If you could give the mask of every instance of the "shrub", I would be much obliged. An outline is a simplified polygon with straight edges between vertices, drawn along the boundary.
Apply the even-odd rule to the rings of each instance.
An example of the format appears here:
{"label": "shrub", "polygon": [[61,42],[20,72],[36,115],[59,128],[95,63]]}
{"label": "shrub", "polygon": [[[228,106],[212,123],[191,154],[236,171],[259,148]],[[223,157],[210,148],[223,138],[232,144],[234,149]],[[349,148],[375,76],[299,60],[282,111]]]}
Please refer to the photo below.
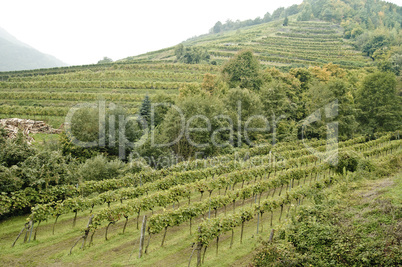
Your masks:
{"label": "shrub", "polygon": [[344,170],[351,172],[353,172],[357,170],[359,163],[361,159],[357,154],[356,152],[347,150],[344,150],[339,152],[338,157],[338,163],[337,165],[333,167],[337,173],[343,174]]}
{"label": "shrub", "polygon": [[106,157],[102,155],[97,156],[87,160],[81,167],[79,171],[80,176],[84,181],[95,180],[103,180],[108,179],[115,178],[123,172],[123,168],[124,164],[118,159],[110,161]]}

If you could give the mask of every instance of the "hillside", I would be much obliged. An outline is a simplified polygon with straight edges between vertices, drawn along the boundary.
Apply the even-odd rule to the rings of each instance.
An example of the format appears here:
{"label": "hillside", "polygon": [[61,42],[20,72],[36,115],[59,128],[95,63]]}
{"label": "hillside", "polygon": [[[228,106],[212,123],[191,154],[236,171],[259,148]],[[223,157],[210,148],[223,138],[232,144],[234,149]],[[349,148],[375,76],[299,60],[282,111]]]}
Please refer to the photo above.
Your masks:
{"label": "hillside", "polygon": [[[208,34],[192,38],[172,47],[112,62],[106,60],[89,65],[0,72],[0,119],[6,127],[0,127],[0,258],[5,266],[273,266],[401,266],[402,193],[402,75],[402,10],[399,6],[375,0],[305,0],[302,4],[278,9],[264,17],[242,21],[217,22]],[[3,31],[4,41],[24,49],[31,49]]]}
{"label": "hillside", "polygon": [[[361,52],[353,48],[352,42],[343,38],[343,28],[337,24],[327,22],[318,20],[302,22],[296,20],[296,16],[289,17],[289,26],[283,26],[283,20],[278,20],[271,22],[243,28],[236,30],[214,34],[210,34],[187,40],[182,44],[186,47],[194,46],[208,51],[211,56],[210,61],[215,61],[219,64],[223,64],[238,51],[246,49],[251,49],[264,66],[286,67],[293,66],[321,66],[330,62],[337,64],[343,67],[353,68],[366,66],[370,62],[369,58],[364,56]],[[125,62],[158,61],[164,61],[171,62],[176,60],[175,53],[175,47],[121,60]]]}
{"label": "hillside", "polygon": [[25,70],[32,69],[49,68],[56,67],[65,66],[66,64],[54,57],[40,52],[26,44],[22,43],[13,36],[4,30],[5,29],[0,28],[0,71],[6,71]]}
{"label": "hillside", "polygon": [[[203,62],[196,64],[185,64],[177,61],[175,54],[176,46],[138,56],[128,58],[109,64],[100,64],[18,72],[8,72],[0,73],[0,112],[0,118],[18,117],[23,118],[44,120],[56,128],[60,127],[69,108],[79,101],[83,102],[96,100],[100,96],[105,100],[117,103],[135,112],[146,95],[150,95],[151,99],[162,93],[174,96],[178,94],[178,89],[187,84],[201,84],[205,73],[218,74],[221,66],[238,52],[245,49],[251,49],[262,64],[262,68],[273,67],[285,69],[303,66],[322,66],[330,62],[336,63],[345,68],[355,69],[365,66],[369,66],[371,60],[352,48],[351,41],[342,38],[343,29],[339,25],[318,20],[303,22],[296,21],[296,15],[290,18],[289,26],[282,26],[283,19],[235,30],[202,36],[183,42],[184,47],[194,47],[207,50],[210,55],[209,63]],[[214,60],[218,66],[211,65]]]}

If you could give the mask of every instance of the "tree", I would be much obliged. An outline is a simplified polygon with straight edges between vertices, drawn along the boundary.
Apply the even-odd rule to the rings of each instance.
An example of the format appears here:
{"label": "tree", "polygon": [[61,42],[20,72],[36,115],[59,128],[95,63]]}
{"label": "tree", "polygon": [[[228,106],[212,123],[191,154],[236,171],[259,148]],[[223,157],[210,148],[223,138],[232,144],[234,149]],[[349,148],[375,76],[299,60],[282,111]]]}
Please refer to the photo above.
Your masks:
{"label": "tree", "polygon": [[174,52],[175,52],[175,57],[176,55],[177,59],[179,59],[183,56],[184,52],[184,45],[182,44],[178,44],[180,45],[177,45]]}
{"label": "tree", "polygon": [[[161,135],[158,139],[162,140],[163,144],[169,144],[169,148],[177,155],[186,158],[193,157],[200,153],[204,156],[210,156],[219,154],[229,148],[226,144],[230,143],[228,136],[228,131],[230,125],[227,119],[216,117],[225,114],[224,106],[221,99],[213,96],[209,96],[195,95],[196,96],[182,98],[176,105],[180,108],[180,113],[175,109],[170,109],[160,127]],[[182,124],[183,115],[185,119],[184,124]],[[216,143],[220,146],[215,146]]]}
{"label": "tree", "polygon": [[175,48],[175,54],[178,61],[188,64],[195,64],[199,63],[203,61],[209,62],[210,56],[207,50],[199,47],[184,47],[182,43]]}
{"label": "tree", "polygon": [[299,16],[297,18],[298,21],[307,21],[311,19],[313,15],[312,9],[310,4],[308,3],[306,4],[305,4],[303,9]]}
{"label": "tree", "polygon": [[358,106],[362,112],[360,118],[362,125],[366,127],[365,131],[371,133],[379,131],[391,131],[396,130],[401,127],[402,114],[401,109],[401,97],[397,94],[396,85],[396,78],[394,74],[390,72],[385,73],[383,72],[377,72],[367,76],[364,80],[357,102]]}
{"label": "tree", "polygon": [[272,19],[271,15],[268,11],[264,16],[263,18],[263,22],[270,22]]}
{"label": "tree", "polygon": [[284,20],[283,26],[288,26],[289,20],[287,16]]}
{"label": "tree", "polygon": [[202,88],[203,89],[209,93],[209,94],[213,94],[214,89],[216,85],[216,75],[210,74],[211,73],[206,73],[204,76],[203,82],[201,86]]}
{"label": "tree", "polygon": [[285,12],[286,16],[290,16],[298,13],[299,12],[299,8],[297,4],[295,4],[291,6],[286,9]]}
{"label": "tree", "polygon": [[277,9],[273,12],[272,16],[272,20],[280,19],[283,16],[285,9],[284,7],[281,7]]}
{"label": "tree", "polygon": [[[98,108],[82,108],[76,111],[74,115],[71,119],[70,127],[70,131],[63,135],[61,140],[63,153],[72,155],[75,157],[91,157],[94,153],[101,152],[105,152],[109,154],[123,157],[128,154],[132,149],[127,142],[133,143],[139,140],[145,131],[143,122],[136,119],[124,109],[120,107],[115,107],[105,110],[105,115],[100,114]],[[125,155],[121,155],[123,151]]]}
{"label": "tree", "polygon": [[255,132],[251,131],[246,134],[249,136],[245,136],[244,133],[247,125],[247,129],[256,128],[265,128],[266,125],[262,119],[257,117],[251,118],[256,115],[263,115],[262,108],[263,107],[260,98],[258,94],[251,90],[246,89],[234,88],[228,92],[224,102],[229,114],[233,122],[238,122],[233,124],[233,128],[235,133],[234,138],[234,145],[237,146],[243,144],[247,144],[252,145],[249,141],[253,142],[258,139],[264,135],[266,136],[268,132]]}
{"label": "tree", "polygon": [[389,43],[388,37],[383,34],[377,34],[372,37],[363,45],[362,50],[364,53],[374,61],[375,59],[375,57],[373,56],[376,51],[388,45]]}
{"label": "tree", "polygon": [[212,29],[213,34],[214,33],[218,33],[222,31],[222,24],[219,20],[214,26]]}
{"label": "tree", "polygon": [[151,125],[151,102],[148,95],[146,95],[141,105],[140,110],[140,114],[143,119],[147,122],[149,128]]}
{"label": "tree", "polygon": [[111,63],[114,61],[112,59],[108,57],[104,57],[103,59],[98,61],[98,64],[104,64]]}
{"label": "tree", "polygon": [[222,74],[225,81],[226,80],[231,88],[235,88],[237,87],[258,90],[262,84],[262,80],[259,61],[254,57],[253,53],[249,50],[245,50],[240,52],[233,58],[228,61],[224,66],[222,70]]}

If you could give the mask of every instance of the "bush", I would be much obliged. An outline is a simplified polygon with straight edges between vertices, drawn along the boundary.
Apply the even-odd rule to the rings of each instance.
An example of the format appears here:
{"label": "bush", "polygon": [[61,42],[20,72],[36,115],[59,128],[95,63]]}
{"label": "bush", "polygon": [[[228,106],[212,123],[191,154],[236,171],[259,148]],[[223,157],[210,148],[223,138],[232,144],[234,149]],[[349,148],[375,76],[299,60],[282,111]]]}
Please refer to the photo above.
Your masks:
{"label": "bush", "polygon": [[10,167],[24,161],[26,159],[35,153],[35,149],[31,147],[27,144],[26,139],[22,133],[18,133],[17,138],[13,139],[9,139],[2,137],[0,139],[0,165],[7,166],[5,167]]}
{"label": "bush", "polygon": [[20,164],[20,172],[21,177],[24,182],[24,187],[45,188],[50,185],[65,184],[70,184],[78,182],[77,178],[74,175],[77,165],[73,159],[69,156],[65,156],[59,151],[51,151],[45,150],[31,156]]}
{"label": "bush", "polygon": [[24,183],[16,174],[18,169],[17,165],[10,168],[5,167],[0,165],[0,192],[5,192],[7,193],[15,191],[21,189]]}
{"label": "bush", "polygon": [[361,159],[357,154],[356,152],[347,150],[343,150],[338,153],[338,163],[337,165],[333,167],[337,173],[341,174],[345,171],[354,172],[357,170],[359,163]]}
{"label": "bush", "polygon": [[79,172],[80,176],[83,181],[98,180],[102,180],[115,178],[120,175],[123,171],[124,163],[117,159],[110,161],[106,157],[102,155],[95,156],[97,157],[89,159],[80,167]]}

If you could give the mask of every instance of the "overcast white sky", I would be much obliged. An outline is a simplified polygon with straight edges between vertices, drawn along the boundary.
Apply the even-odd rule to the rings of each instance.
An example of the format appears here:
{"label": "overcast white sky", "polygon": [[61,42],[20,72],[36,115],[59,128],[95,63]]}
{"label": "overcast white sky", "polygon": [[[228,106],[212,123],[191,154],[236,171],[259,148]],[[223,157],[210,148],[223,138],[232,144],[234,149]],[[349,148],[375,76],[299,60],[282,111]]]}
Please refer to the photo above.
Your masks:
{"label": "overcast white sky", "polygon": [[[263,17],[266,12],[272,13],[275,9],[282,6],[287,7],[293,4],[300,4],[303,0],[283,0],[279,1],[263,0],[233,1],[223,0],[186,1],[182,0],[144,0],[140,1],[132,0],[95,1],[90,0],[0,0],[0,26],[20,40],[45,53],[53,55],[68,64],[86,64],[95,63],[106,55],[115,60],[175,45],[191,37],[206,33],[219,20],[223,22],[228,19],[237,20],[253,19],[258,16]],[[392,0],[399,5],[402,0]]]}

